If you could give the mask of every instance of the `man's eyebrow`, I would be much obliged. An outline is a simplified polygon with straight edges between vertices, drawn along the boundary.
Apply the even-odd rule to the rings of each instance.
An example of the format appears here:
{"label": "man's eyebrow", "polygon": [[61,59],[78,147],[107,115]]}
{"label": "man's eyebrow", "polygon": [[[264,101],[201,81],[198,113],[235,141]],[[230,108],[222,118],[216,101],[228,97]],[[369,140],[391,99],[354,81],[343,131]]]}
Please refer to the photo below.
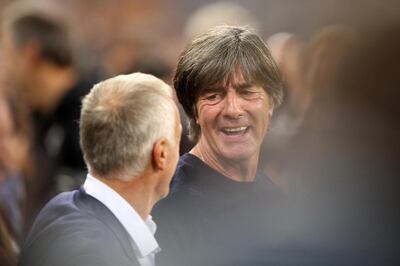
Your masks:
{"label": "man's eyebrow", "polygon": [[225,90],[224,87],[220,86],[211,86],[206,88],[205,88],[200,91],[200,94],[204,94],[208,93],[217,92],[223,91]]}
{"label": "man's eyebrow", "polygon": [[238,84],[234,84],[231,86],[238,90],[242,90],[247,89],[253,86],[252,84],[248,83],[240,83]]}

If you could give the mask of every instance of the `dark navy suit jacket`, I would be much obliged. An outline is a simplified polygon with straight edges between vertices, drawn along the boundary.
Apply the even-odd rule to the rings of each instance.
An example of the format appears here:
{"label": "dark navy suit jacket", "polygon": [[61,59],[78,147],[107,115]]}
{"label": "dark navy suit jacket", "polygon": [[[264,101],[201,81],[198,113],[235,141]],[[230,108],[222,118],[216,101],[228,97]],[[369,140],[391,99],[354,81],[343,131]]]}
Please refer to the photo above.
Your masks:
{"label": "dark navy suit jacket", "polygon": [[89,195],[81,188],[80,190],[62,193],[50,201],[39,214],[35,221],[23,248],[20,257],[19,265],[24,266],[26,265],[33,266],[39,265],[44,266],[53,266],[94,265],[98,266],[115,265],[123,266],[139,265],[130,242],[129,235],[113,214],[100,202]]}

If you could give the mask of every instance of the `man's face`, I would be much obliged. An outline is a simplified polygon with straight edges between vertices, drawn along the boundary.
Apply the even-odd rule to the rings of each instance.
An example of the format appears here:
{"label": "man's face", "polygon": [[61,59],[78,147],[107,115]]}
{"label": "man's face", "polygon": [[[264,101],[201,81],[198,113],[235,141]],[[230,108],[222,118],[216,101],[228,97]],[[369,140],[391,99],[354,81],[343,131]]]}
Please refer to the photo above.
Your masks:
{"label": "man's face", "polygon": [[260,147],[267,130],[272,109],[269,103],[269,97],[262,87],[253,85],[246,82],[239,71],[229,82],[223,82],[205,89],[201,92],[196,104],[198,115],[197,122],[201,129],[201,135],[199,141],[199,145],[203,146],[203,151],[216,160],[231,160],[236,161],[247,160],[258,156]]}

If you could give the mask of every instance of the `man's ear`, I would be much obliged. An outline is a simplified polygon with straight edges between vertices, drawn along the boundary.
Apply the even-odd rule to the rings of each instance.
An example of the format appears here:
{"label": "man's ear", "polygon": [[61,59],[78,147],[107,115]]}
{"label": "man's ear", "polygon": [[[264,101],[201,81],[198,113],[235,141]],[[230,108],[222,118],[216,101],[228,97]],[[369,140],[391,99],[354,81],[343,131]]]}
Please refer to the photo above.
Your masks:
{"label": "man's ear", "polygon": [[167,142],[166,138],[160,138],[154,143],[152,153],[152,164],[154,169],[157,170],[163,170],[166,168],[167,164],[167,152],[168,154],[167,147]]}

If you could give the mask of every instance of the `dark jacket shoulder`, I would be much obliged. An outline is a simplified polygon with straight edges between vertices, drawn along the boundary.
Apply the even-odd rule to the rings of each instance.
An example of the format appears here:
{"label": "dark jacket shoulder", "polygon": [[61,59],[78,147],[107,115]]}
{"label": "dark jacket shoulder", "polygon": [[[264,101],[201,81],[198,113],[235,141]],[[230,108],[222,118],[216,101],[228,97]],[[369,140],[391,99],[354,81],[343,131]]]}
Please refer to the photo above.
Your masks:
{"label": "dark jacket shoulder", "polygon": [[99,265],[134,265],[138,262],[135,257],[126,231],[115,217],[102,203],[85,193],[83,189],[75,191],[62,193],[51,200],[42,210],[37,217],[23,248],[20,258],[20,265],[92,265],[91,263]]}

